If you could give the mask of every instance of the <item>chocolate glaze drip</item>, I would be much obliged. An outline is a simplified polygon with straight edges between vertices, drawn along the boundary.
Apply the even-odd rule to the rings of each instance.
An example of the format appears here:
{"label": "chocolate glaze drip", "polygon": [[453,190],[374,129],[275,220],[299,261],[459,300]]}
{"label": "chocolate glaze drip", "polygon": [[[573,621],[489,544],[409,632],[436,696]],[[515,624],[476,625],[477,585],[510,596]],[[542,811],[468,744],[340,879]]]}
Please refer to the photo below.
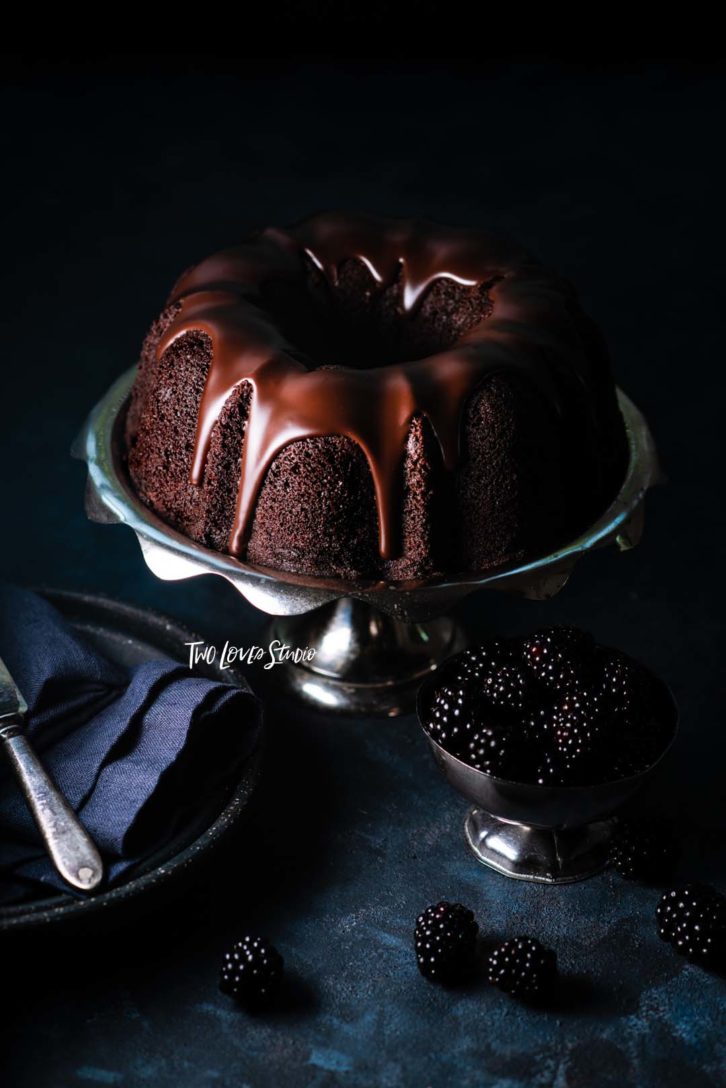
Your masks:
{"label": "chocolate glaze drip", "polygon": [[[169,300],[181,305],[157,346],[157,358],[182,334],[197,329],[210,336],[212,359],[200,407],[191,482],[201,483],[212,432],[227,398],[242,381],[254,388],[245,434],[236,510],[229,541],[230,554],[243,554],[258,492],[271,462],[285,445],[306,437],[345,434],[360,446],[368,462],[375,487],[381,556],[391,558],[399,547],[400,474],[412,416],[419,412],[428,419],[441,450],[444,466],[453,471],[458,459],[462,409],[482,379],[496,371],[517,369],[536,384],[555,412],[559,410],[556,382],[547,360],[552,352],[584,376],[588,358],[568,311],[569,287],[518,249],[480,232],[445,229],[411,220],[383,220],[343,214],[324,214],[310,219],[287,231],[268,229],[241,246],[210,257],[182,277]],[[446,351],[413,361],[382,366],[377,358],[369,369],[347,368],[310,369],[297,358],[264,303],[261,292],[270,283],[287,281],[305,291],[312,261],[334,291],[341,265],[352,258],[362,261],[381,290],[401,279],[402,320],[408,320],[435,279],[446,278],[468,287],[488,286],[490,314]]]}

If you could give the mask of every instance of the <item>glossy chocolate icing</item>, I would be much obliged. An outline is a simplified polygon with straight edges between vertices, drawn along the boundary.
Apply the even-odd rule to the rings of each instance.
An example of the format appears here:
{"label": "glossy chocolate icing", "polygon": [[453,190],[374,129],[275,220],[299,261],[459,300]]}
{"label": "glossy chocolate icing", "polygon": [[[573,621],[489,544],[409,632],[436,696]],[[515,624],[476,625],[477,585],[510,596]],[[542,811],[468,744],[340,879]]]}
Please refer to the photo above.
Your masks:
{"label": "glossy chocolate icing", "polygon": [[[445,469],[454,470],[459,456],[460,424],[465,403],[484,377],[498,370],[518,370],[536,385],[554,411],[559,411],[557,387],[548,359],[565,362],[584,378],[588,356],[568,313],[570,287],[518,249],[481,232],[446,229],[413,220],[385,220],[339,213],[318,215],[286,231],[267,229],[237,248],[221,252],[196,266],[178,281],[170,301],[180,306],[157,346],[157,358],[182,334],[198,329],[211,339],[212,357],[199,412],[191,481],[198,486],[203,477],[212,432],[228,397],[241,382],[249,382],[253,389],[245,434],[235,515],[229,541],[230,554],[243,554],[258,492],[273,458],[288,444],[310,436],[345,435],[359,445],[369,464],[375,489],[381,555],[386,559],[398,553],[401,470],[412,417],[418,413],[427,417],[440,448]],[[373,359],[370,367],[309,367],[287,340],[264,301],[265,286],[283,282],[307,291],[312,263],[334,294],[341,265],[354,258],[366,265],[378,290],[401,280],[400,321],[410,320],[430,286],[441,277],[488,292],[487,315],[447,350],[405,363]]]}

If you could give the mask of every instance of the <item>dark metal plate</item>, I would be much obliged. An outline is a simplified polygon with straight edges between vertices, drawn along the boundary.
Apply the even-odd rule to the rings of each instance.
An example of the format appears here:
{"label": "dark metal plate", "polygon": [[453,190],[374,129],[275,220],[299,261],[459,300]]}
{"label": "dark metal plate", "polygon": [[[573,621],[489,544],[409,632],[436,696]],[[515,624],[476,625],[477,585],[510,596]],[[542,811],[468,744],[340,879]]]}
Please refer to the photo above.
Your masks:
{"label": "dark metal plate", "polygon": [[[211,853],[237,824],[248,806],[260,776],[263,744],[259,743],[245,764],[239,779],[230,790],[213,798],[199,814],[195,824],[177,835],[162,848],[126,873],[123,882],[84,900],[60,893],[40,899],[0,908],[0,932],[13,932],[63,923],[86,923],[103,917],[104,921],[122,908],[130,910],[140,898],[164,891],[181,881]],[[180,661],[184,643],[199,637],[167,617],[103,597],[55,590],[40,590],[65,616],[75,629],[113,661],[128,666],[147,660],[169,657]],[[242,670],[232,667],[223,671],[214,665],[202,665],[200,671],[211,678],[242,685],[244,679]]]}

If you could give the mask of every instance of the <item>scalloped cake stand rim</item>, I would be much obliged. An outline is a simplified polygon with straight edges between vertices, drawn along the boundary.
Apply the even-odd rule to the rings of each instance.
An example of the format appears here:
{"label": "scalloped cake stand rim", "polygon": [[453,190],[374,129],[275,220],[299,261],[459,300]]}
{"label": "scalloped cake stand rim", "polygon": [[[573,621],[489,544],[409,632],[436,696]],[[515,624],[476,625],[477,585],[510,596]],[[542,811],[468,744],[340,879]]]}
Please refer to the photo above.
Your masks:
{"label": "scalloped cake stand rim", "polygon": [[207,548],[176,531],[140,501],[126,475],[121,450],[121,427],[136,369],[132,366],[112,386],[90,414],[71,451],[88,465],[86,510],[92,521],[127,524],[136,533],[146,562],[153,573],[164,580],[177,580],[204,574],[216,574],[226,579],[254,606],[271,615],[298,615],[345,597],[361,600],[398,619],[414,621],[435,617],[469,594],[483,588],[512,592],[535,599],[548,599],[563,587],[576,561],[593,549],[614,542],[624,549],[637,544],[640,534],[643,496],[660,477],[654,441],[645,419],[625,393],[618,389],[618,398],[626,429],[630,451],[628,470],[618,495],[593,525],[573,541],[546,556],[486,574],[462,574],[413,583],[354,582],[297,575],[247,564]]}

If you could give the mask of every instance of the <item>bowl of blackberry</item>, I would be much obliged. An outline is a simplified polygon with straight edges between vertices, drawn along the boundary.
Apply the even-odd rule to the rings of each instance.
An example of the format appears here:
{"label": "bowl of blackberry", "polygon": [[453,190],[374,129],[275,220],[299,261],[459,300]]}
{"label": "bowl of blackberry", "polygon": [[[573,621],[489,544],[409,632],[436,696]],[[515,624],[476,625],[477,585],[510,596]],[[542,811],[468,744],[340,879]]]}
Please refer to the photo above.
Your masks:
{"label": "bowl of blackberry", "polygon": [[570,626],[554,626],[523,637],[492,640],[470,648],[450,659],[420,687],[417,705],[419,719],[435,759],[449,783],[473,804],[465,820],[465,838],[479,861],[511,877],[547,883],[568,883],[592,875],[605,867],[616,822],[613,815],[649,779],[672,744],[677,730],[678,711],[667,686],[643,665],[618,650],[597,644],[589,633]]}

